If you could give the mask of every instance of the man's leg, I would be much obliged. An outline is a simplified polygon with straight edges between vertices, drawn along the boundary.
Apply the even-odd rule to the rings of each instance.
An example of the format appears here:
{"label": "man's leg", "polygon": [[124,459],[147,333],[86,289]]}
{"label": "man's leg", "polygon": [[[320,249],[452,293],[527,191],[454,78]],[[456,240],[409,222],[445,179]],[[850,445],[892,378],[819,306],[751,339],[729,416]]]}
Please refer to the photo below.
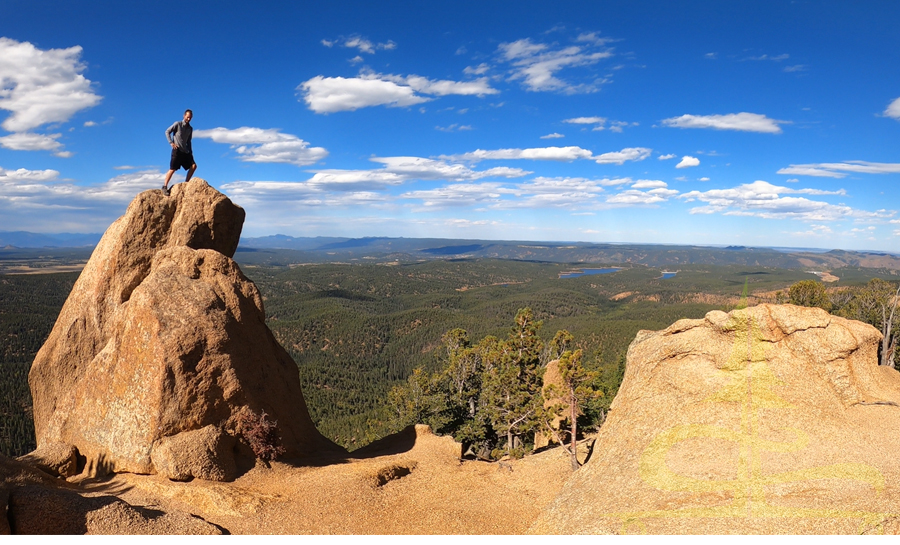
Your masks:
{"label": "man's leg", "polygon": [[165,179],[164,187],[167,187],[173,174],[175,171],[174,169],[170,169],[167,173]]}
{"label": "man's leg", "polygon": [[191,178],[197,167],[197,165],[196,164],[192,164],[192,165],[188,171],[186,177],[185,182],[188,182]]}

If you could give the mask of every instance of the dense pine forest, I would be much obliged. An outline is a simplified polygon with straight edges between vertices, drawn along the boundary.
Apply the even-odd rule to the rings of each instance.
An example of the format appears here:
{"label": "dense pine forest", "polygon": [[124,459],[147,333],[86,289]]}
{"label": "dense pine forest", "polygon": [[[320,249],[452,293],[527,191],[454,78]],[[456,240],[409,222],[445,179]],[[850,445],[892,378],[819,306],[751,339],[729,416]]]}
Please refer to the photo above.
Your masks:
{"label": "dense pine forest", "polygon": [[[237,257],[246,275],[256,283],[262,293],[270,328],[296,361],[310,414],[322,433],[352,451],[397,429],[397,421],[390,412],[389,392],[406,381],[417,367],[424,373],[438,373],[447,363],[442,337],[454,328],[465,330],[473,343],[488,336],[505,337],[519,310],[528,307],[543,324],[538,333],[547,347],[556,332],[567,329],[586,369],[602,377],[606,395],[600,399],[601,410],[611,402],[622,373],[626,349],[639,329],[661,330],[681,318],[699,318],[711,309],[729,310],[737,305],[746,284],[751,303],[790,300],[789,286],[818,277],[802,270],[732,265],[684,265],[668,269],[676,275],[664,279],[663,269],[633,264],[599,263],[590,267],[620,266],[619,272],[560,279],[560,274],[587,265],[473,258],[379,263],[280,265],[261,264],[259,260],[241,261],[241,252]],[[0,453],[17,456],[35,448],[27,375],[32,360],[49,333],[78,273],[33,275],[0,274]],[[831,271],[842,280],[828,285],[829,291],[864,285],[874,276],[896,281],[892,270],[850,268]]]}
{"label": "dense pine forest", "polygon": [[[543,324],[541,333],[548,342],[558,330],[569,330],[582,352],[586,368],[608,376],[618,376],[628,345],[639,329],[662,329],[681,318],[698,318],[713,309],[728,309],[737,304],[746,280],[753,291],[773,291],[813,275],[799,271],[690,266],[682,269],[672,278],[662,279],[662,270],[641,266],[629,267],[612,274],[558,278],[573,265],[508,260],[468,259],[384,264],[311,264],[290,268],[244,267],[245,273],[257,283],[265,298],[266,311],[272,331],[297,362],[310,412],[320,431],[351,451],[397,429],[386,400],[391,387],[405,380],[418,367],[431,374],[442,367],[441,337],[453,328],[462,328],[475,340],[491,335],[504,338],[518,310],[528,307]],[[607,407],[613,397],[604,397]]]}
{"label": "dense pine forest", "polygon": [[52,329],[55,320],[79,273],[62,273],[34,275],[0,275],[0,453],[8,455],[21,455],[35,449],[34,427],[31,412],[31,397],[27,379],[31,363]]}

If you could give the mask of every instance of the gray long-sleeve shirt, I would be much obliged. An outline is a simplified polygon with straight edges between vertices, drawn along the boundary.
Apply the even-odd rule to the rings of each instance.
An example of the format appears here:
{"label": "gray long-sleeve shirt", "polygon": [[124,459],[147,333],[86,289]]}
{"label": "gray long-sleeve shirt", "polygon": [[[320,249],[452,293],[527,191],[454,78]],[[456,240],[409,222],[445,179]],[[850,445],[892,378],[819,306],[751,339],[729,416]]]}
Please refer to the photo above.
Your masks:
{"label": "gray long-sleeve shirt", "polygon": [[191,125],[182,121],[177,121],[166,130],[166,137],[169,143],[173,143],[173,134],[174,136],[174,142],[182,152],[192,153],[191,143],[192,135],[192,129]]}

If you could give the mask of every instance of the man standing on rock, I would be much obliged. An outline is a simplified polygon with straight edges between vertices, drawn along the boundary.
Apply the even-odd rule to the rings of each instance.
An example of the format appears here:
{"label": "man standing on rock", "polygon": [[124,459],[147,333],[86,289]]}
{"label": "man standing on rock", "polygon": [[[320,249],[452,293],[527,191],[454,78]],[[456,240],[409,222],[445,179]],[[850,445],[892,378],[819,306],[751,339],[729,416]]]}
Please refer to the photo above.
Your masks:
{"label": "man standing on rock", "polygon": [[174,172],[183,167],[187,172],[185,182],[190,180],[197,167],[193,157],[191,144],[192,134],[192,128],[190,124],[192,117],[192,109],[185,110],[183,120],[174,122],[166,131],[166,137],[172,148],[170,164],[170,170],[167,172],[162,190],[168,197],[169,193],[168,184]]}

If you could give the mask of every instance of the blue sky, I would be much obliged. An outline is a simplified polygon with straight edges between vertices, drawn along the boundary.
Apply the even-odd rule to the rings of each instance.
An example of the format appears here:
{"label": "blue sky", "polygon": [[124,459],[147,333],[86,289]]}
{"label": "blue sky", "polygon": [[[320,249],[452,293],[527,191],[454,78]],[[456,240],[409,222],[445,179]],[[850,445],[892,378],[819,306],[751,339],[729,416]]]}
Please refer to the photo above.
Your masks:
{"label": "blue sky", "polygon": [[900,251],[900,31],[900,1],[781,1],[397,2],[63,2],[4,0],[0,5],[0,231],[102,232],[140,191],[161,187],[170,152],[163,131],[191,107],[197,173],[247,210],[244,236],[383,236],[811,247]]}

